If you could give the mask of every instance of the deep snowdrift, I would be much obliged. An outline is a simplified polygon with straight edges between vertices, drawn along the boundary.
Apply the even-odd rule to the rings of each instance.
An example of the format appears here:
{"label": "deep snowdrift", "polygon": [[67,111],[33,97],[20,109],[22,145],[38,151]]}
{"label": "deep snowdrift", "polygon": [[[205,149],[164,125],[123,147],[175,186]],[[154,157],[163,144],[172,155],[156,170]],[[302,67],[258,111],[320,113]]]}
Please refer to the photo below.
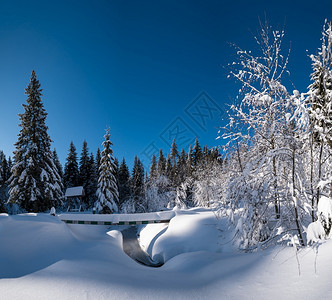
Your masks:
{"label": "deep snowdrift", "polygon": [[332,287],[330,281],[332,274],[331,260],[332,242],[328,241],[316,249],[308,248],[296,254],[292,248],[277,248],[250,254],[240,253],[232,249],[226,220],[215,220],[213,213],[200,209],[176,212],[168,227],[164,224],[140,226],[140,244],[154,257],[166,260],[165,265],[160,268],[151,268],[140,265],[127,256],[122,250],[121,234],[116,227],[93,225],[66,225],[56,217],[45,215],[0,216],[0,299],[6,299],[192,299],[305,299],[332,298]]}

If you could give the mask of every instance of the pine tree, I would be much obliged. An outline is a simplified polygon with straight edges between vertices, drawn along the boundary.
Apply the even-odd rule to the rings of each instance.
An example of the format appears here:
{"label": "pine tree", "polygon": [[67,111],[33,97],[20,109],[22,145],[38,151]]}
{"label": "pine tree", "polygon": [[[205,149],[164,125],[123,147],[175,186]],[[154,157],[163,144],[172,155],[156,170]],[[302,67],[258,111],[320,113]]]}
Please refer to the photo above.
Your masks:
{"label": "pine tree", "polygon": [[88,180],[89,174],[89,164],[90,160],[88,146],[86,141],[84,140],[82,148],[81,157],[80,155],[79,174],[79,185],[83,186],[84,190],[85,188]]}
{"label": "pine tree", "polygon": [[4,203],[5,203],[5,194],[6,186],[5,188],[6,181],[5,176],[6,178],[7,162],[7,161],[3,151],[0,150],[0,213],[5,211]]}
{"label": "pine tree", "polygon": [[61,182],[63,182],[63,171],[62,166],[58,157],[56,150],[54,148],[53,153],[53,159],[55,164],[57,168],[58,173],[61,179]]}
{"label": "pine tree", "polygon": [[193,148],[192,158],[193,160],[193,164],[195,168],[202,162],[203,156],[202,150],[198,140],[198,138],[195,139],[195,144]]}
{"label": "pine tree", "polygon": [[86,207],[87,205],[88,207],[89,196],[91,195],[87,195],[87,191],[86,190],[90,180],[91,167],[90,162],[89,152],[87,142],[84,140],[82,147],[81,155],[80,157],[79,176],[79,180],[78,185],[83,186],[85,193],[84,202]]}
{"label": "pine tree", "polygon": [[179,156],[179,154],[178,149],[174,138],[172,143],[170,155],[172,165],[175,166],[176,166],[177,160]]}
{"label": "pine tree", "polygon": [[193,176],[193,170],[194,172],[193,163],[193,154],[192,147],[190,144],[189,150],[187,155],[186,164],[186,177],[188,177],[192,178]]}
{"label": "pine tree", "polygon": [[159,176],[164,175],[165,175],[166,163],[165,157],[164,157],[162,149],[161,151],[160,149],[159,156],[157,167],[157,171]]}
{"label": "pine tree", "polygon": [[0,150],[0,188],[1,186],[5,181],[5,174],[7,167],[6,168],[7,162],[7,161],[3,152],[3,151]]}
{"label": "pine tree", "polygon": [[168,179],[171,180],[172,183],[172,173],[173,167],[171,162],[171,158],[170,155],[168,155],[166,161],[165,170],[165,174]]}
{"label": "pine tree", "polygon": [[113,156],[112,143],[110,140],[110,136],[109,129],[106,129],[106,133],[104,136],[105,140],[103,143],[103,150],[101,154],[97,194],[98,199],[95,204],[96,209],[101,213],[109,213],[118,212],[119,198],[119,194],[115,176],[114,177],[115,171],[114,158]]}
{"label": "pine tree", "polygon": [[64,173],[64,185],[65,189],[72,187],[78,186],[79,184],[79,172],[77,160],[77,156],[76,147],[75,147],[73,142],[71,142],[70,145],[69,152],[66,161]]}
{"label": "pine tree", "polygon": [[97,170],[98,171],[100,167],[101,156],[100,149],[98,148],[96,153],[95,162]]}
{"label": "pine tree", "polygon": [[157,174],[157,167],[156,156],[153,154],[151,162],[150,170],[149,175],[150,173],[150,179],[152,179],[156,178]]}
{"label": "pine tree", "polygon": [[176,187],[177,185],[178,170],[177,166],[179,155],[178,149],[176,144],[175,139],[174,139],[172,143],[170,154],[171,164],[171,171],[169,177],[170,180],[173,186]]}
{"label": "pine tree", "polygon": [[12,171],[13,163],[10,155],[8,158],[8,163],[7,176],[8,180],[10,178]]}
{"label": "pine tree", "polygon": [[12,175],[10,179],[10,194],[9,201],[17,203],[25,210],[39,212],[44,211],[59,203],[63,196],[61,179],[53,160],[53,155],[50,148],[52,142],[48,134],[48,128],[45,123],[47,115],[41,99],[42,93],[39,82],[34,71],[32,71],[30,82],[25,92],[28,96],[27,103],[23,105],[25,111],[23,114],[19,114],[21,130],[18,136],[18,140],[15,145],[14,159],[15,163],[12,169]]}
{"label": "pine tree", "polygon": [[130,182],[130,176],[128,167],[124,158],[123,159],[120,165],[119,172],[119,182],[118,180],[119,186],[119,199],[120,205],[129,199],[131,195]]}
{"label": "pine tree", "polygon": [[119,162],[116,156],[114,159],[114,167],[115,165],[114,172],[114,177],[115,175],[117,185],[119,185]]}
{"label": "pine tree", "polygon": [[91,152],[90,158],[88,164],[88,170],[87,181],[85,186],[85,190],[86,204],[88,208],[92,207],[95,202],[97,199],[96,195],[97,189],[98,178],[97,173],[96,165],[95,163],[93,154]]}
{"label": "pine tree", "polygon": [[176,186],[178,186],[185,181],[186,175],[186,171],[187,167],[186,162],[186,154],[184,149],[183,148],[179,157],[177,166],[177,170],[176,183],[175,181]]}
{"label": "pine tree", "polygon": [[[324,152],[328,147],[330,152],[332,145],[332,26],[330,22],[325,21],[322,34],[322,45],[317,55],[311,55],[313,72],[311,76],[312,83],[310,84],[307,102],[308,102],[309,106],[308,110],[311,123],[311,139],[314,148],[318,149],[317,169],[317,180],[315,180],[315,187],[322,180],[324,172],[324,165],[331,153],[327,153],[327,157],[324,157]],[[322,188],[318,187],[316,193],[316,200],[312,202],[313,209],[319,201]],[[332,185],[331,183],[330,191],[330,195],[332,198]]]}
{"label": "pine tree", "polygon": [[145,191],[144,184],[144,168],[142,163],[139,158],[135,156],[133,169],[132,176],[132,190],[134,203],[136,208],[136,212],[144,212],[145,210],[143,203],[144,197],[144,189]]}

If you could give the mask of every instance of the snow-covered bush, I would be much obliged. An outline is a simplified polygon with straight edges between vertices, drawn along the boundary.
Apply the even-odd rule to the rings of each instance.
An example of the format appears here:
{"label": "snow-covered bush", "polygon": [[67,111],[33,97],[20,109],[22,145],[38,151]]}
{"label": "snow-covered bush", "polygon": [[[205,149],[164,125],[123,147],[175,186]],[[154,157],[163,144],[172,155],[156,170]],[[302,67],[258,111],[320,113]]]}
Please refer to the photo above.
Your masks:
{"label": "snow-covered bush", "polygon": [[331,235],[332,219],[332,199],[329,198],[325,196],[322,196],[319,201],[318,206],[317,214],[318,218],[317,221],[313,222],[308,226],[307,231],[307,239],[308,243],[312,243],[316,242],[321,239],[325,239],[330,237]]}

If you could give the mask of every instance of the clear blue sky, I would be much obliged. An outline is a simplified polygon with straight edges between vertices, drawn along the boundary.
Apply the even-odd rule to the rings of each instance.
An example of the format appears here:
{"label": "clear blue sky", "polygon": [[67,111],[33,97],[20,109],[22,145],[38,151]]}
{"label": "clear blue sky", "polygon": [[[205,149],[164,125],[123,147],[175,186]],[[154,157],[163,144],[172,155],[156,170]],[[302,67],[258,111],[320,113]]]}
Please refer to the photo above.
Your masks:
{"label": "clear blue sky", "polygon": [[[294,86],[304,92],[309,83],[310,63],[306,53],[315,53],[320,44],[321,30],[325,18],[332,18],[332,1],[124,1],[89,1],[0,1],[0,88],[1,92],[0,137],[0,148],[7,156],[12,154],[19,130],[17,114],[23,112],[22,104],[27,100],[24,90],[28,83],[33,68],[44,90],[43,102],[48,113],[47,123],[50,135],[63,163],[67,155],[70,141],[75,143],[79,155],[84,138],[93,153],[102,144],[105,126],[109,126],[116,156],[120,159],[124,156],[131,166],[136,153],[148,164],[148,156],[157,148],[169,149],[168,142],[176,136],[179,144],[185,147],[197,135],[203,145],[213,146],[218,145],[216,127],[223,124],[217,116],[235,96],[238,88],[233,79],[227,79],[225,70],[221,67],[234,60],[234,52],[227,43],[233,42],[247,49],[254,48],[251,32],[256,33],[259,26],[258,17],[264,18],[265,13],[273,28],[282,28],[285,24],[286,36],[285,43],[286,49],[290,42],[292,49],[289,68]],[[199,111],[206,116],[195,115]]]}

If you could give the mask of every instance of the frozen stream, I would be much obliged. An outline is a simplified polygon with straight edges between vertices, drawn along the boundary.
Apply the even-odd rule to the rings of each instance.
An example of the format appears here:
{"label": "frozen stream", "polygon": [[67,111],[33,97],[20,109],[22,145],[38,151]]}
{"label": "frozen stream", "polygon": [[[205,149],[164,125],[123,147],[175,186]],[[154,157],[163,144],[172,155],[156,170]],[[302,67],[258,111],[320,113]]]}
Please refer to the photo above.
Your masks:
{"label": "frozen stream", "polygon": [[122,231],[123,239],[123,249],[126,254],[134,260],[144,265],[151,267],[158,267],[162,266],[165,262],[157,262],[153,261],[149,255],[142,249],[138,241],[137,236],[137,226],[130,226],[129,228]]}

